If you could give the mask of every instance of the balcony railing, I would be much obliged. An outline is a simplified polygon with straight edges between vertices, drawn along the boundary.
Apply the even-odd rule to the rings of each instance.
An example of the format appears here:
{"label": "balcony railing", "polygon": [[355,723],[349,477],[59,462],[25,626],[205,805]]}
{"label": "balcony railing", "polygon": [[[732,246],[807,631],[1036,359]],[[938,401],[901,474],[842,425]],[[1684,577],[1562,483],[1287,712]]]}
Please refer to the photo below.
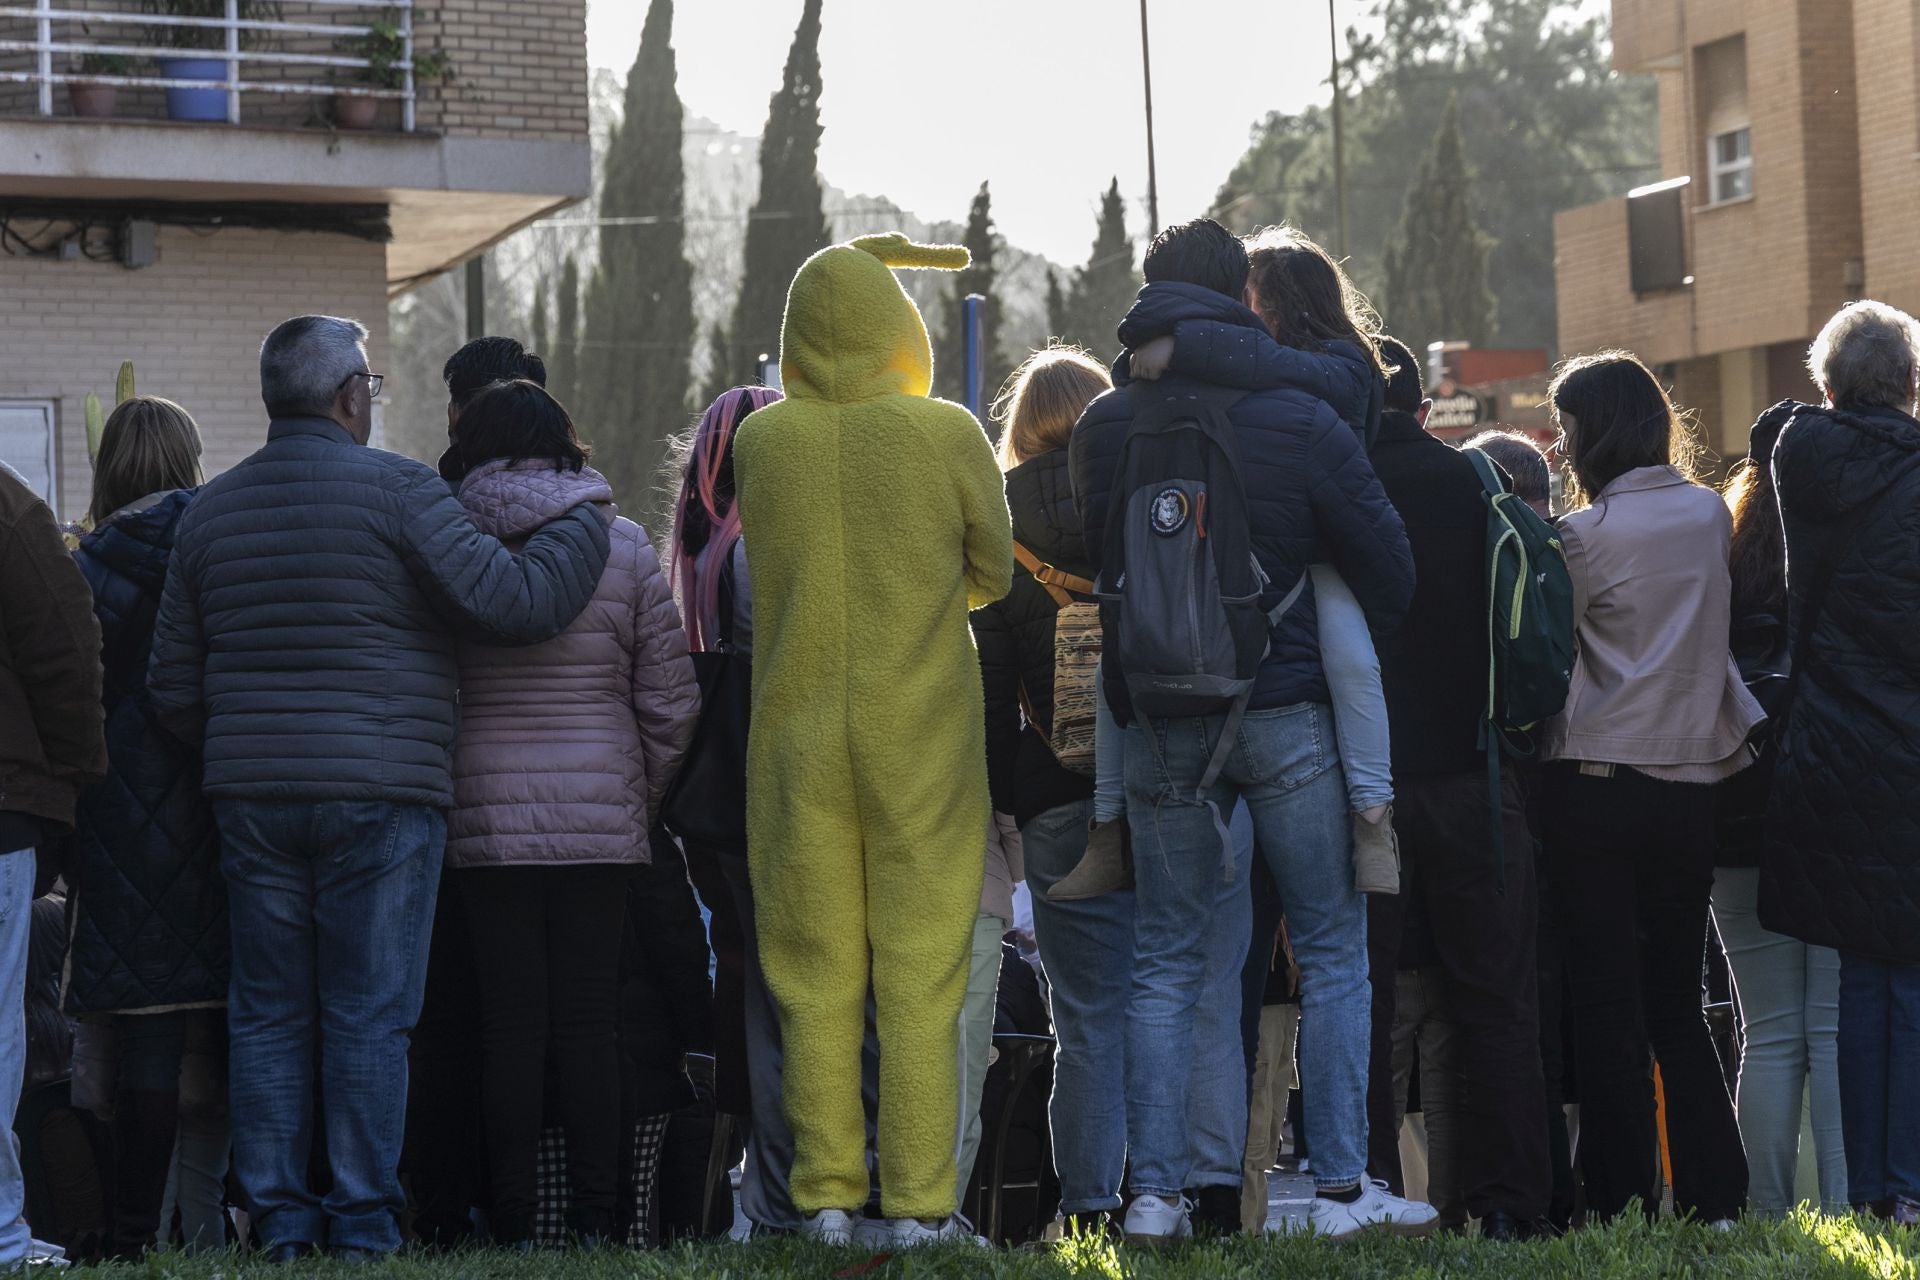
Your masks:
{"label": "balcony railing", "polygon": [[[242,124],[248,105],[267,97],[310,101],[316,96],[398,102],[402,131],[416,129],[413,0],[287,0],[269,5],[256,0],[224,0],[224,16],[191,16],[100,7],[102,0],[35,0],[33,4],[0,3],[0,86],[24,86],[41,116],[56,115],[56,86],[104,86],[132,90],[203,90],[224,92],[226,122]],[[398,39],[398,57],[379,61],[398,83],[375,83],[376,59],[350,51],[351,42],[377,36],[388,26]],[[190,58],[224,65],[217,78],[170,77],[148,62]],[[116,73],[81,69],[78,60],[89,57],[138,60],[131,69]],[[289,6],[307,10],[306,22],[280,16]],[[14,39],[31,25],[32,39]],[[219,9],[216,3],[178,8]],[[13,105],[14,112],[29,109],[25,101]],[[367,25],[371,13],[384,27]]]}

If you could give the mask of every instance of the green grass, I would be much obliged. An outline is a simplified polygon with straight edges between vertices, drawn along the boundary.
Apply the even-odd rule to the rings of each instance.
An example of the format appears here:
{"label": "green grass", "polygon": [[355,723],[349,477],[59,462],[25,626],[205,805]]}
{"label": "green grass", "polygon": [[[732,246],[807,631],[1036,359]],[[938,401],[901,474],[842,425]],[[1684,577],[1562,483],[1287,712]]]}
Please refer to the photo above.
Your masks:
{"label": "green grass", "polygon": [[514,1255],[474,1251],[437,1257],[403,1256],[373,1268],[348,1269],[318,1259],[277,1269],[226,1254],[201,1256],[157,1255],[138,1265],[81,1269],[68,1274],[179,1280],[222,1280],[348,1276],[402,1280],[532,1277],[536,1280],[618,1280],[684,1276],[728,1280],[794,1276],[849,1280],[942,1280],[946,1278],[1145,1280],[1178,1277],[1244,1277],[1248,1280],[1347,1280],[1360,1277],[1404,1276],[1443,1280],[1505,1280],[1681,1278],[1871,1277],[1877,1280],[1920,1280],[1920,1232],[1804,1213],[1782,1222],[1749,1222],[1727,1235],[1670,1219],[1656,1224],[1635,1221],[1521,1246],[1450,1237],[1418,1241],[1371,1238],[1336,1244],[1303,1238],[1237,1239],[1228,1243],[1178,1246],[1156,1254],[1083,1239],[1050,1248],[992,1252],[956,1245],[878,1260],[860,1252],[782,1240],[681,1247],[663,1252]]}

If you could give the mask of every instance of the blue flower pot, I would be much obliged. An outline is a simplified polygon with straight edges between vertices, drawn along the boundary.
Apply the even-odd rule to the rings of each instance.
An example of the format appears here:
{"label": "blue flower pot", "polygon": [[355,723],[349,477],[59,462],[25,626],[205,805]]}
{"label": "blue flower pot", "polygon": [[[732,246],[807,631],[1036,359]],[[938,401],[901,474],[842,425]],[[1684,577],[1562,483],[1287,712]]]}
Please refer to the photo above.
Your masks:
{"label": "blue flower pot", "polygon": [[[165,90],[168,117],[175,120],[223,122],[227,120],[227,92],[223,89],[170,87]],[[191,57],[166,57],[154,59],[162,78],[224,81],[228,72],[225,58]]]}

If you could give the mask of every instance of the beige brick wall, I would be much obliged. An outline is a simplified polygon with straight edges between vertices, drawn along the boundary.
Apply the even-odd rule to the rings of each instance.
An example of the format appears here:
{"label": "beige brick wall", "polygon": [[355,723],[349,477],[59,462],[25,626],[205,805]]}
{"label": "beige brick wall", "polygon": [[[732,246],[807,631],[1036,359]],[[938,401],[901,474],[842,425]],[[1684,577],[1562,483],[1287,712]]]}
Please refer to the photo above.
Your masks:
{"label": "beige brick wall", "polygon": [[1689,309],[1691,301],[1685,290],[1668,291],[1636,300],[1631,284],[1625,199],[1614,199],[1558,214],[1555,220],[1558,332],[1562,350],[1569,354],[1589,353],[1604,348],[1626,348],[1652,363],[1664,363],[1685,357],[1690,352]]}
{"label": "beige brick wall", "polygon": [[159,232],[159,262],[134,272],[113,264],[0,256],[0,397],[55,401],[62,519],[78,518],[86,507],[92,477],[86,455],[83,404],[87,391],[97,391],[109,405],[120,360],[134,359],[139,391],[173,398],[187,407],[203,430],[209,474],[237,463],[264,442],[265,418],[259,397],[257,357],[260,340],[280,320],[306,312],[348,315],[369,326],[372,367],[382,370],[388,336],[384,246],[339,236],[234,229],[204,236],[164,225]]}
{"label": "beige brick wall", "polygon": [[1920,23],[1913,0],[1853,0],[1853,22],[1857,48],[1855,90],[1859,122],[1865,295],[1920,313],[1920,161],[1920,99],[1916,93],[1916,63],[1920,58]]}
{"label": "beige brick wall", "polygon": [[423,5],[416,13],[416,42],[425,47],[442,49],[452,60],[457,79],[421,105],[420,126],[454,134],[527,139],[583,140],[588,134],[588,76],[585,35],[585,0],[450,0],[446,3]]}

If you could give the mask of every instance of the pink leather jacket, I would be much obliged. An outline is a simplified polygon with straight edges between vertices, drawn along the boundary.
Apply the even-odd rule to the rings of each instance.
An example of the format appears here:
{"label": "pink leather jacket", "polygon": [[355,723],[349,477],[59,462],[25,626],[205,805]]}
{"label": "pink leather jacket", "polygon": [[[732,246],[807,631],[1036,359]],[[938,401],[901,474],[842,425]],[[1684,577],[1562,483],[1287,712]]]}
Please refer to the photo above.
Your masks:
{"label": "pink leather jacket", "polygon": [[1566,515],[1559,527],[1574,588],[1575,662],[1565,711],[1549,723],[1542,746],[1544,758],[1644,766],[1700,766],[1728,761],[1729,771],[1746,761],[1734,760],[1763,714],[1742,681],[1729,649],[1731,587],[1728,565],[1731,519],[1725,504],[1713,491],[1690,482],[1669,466],[1630,470],[1606,486],[1588,508]]}
{"label": "pink leather jacket", "polygon": [[[641,526],[621,517],[613,522],[608,564],[585,611],[556,639],[529,647],[503,648],[463,642],[459,647],[461,720],[454,756],[455,807],[448,817],[447,867],[647,862],[649,826],[694,731],[700,701],[681,623],[653,546]],[[488,462],[467,476],[458,494],[481,528],[515,547],[548,521],[582,502],[612,503],[611,487],[597,471],[557,472],[550,462]]]}

